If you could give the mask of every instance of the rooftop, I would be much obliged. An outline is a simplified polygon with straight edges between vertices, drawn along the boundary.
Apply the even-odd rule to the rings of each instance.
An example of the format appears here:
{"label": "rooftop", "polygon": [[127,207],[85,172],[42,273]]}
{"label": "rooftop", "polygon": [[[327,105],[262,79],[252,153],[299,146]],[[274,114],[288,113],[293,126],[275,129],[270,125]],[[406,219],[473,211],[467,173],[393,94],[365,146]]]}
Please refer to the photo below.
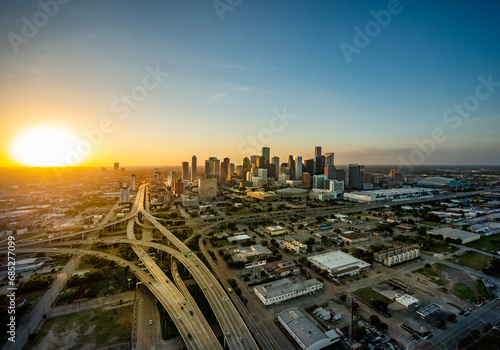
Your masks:
{"label": "rooftop", "polygon": [[272,298],[278,296],[307,288],[322,283],[316,279],[312,279],[304,280],[299,282],[295,282],[289,278],[285,278],[283,279],[264,284],[258,285],[254,287],[259,293],[267,299]]}
{"label": "rooftop", "polygon": [[439,234],[443,236],[458,239],[465,240],[465,239],[477,237],[477,234],[462,230],[456,229],[449,227],[442,227],[444,228],[433,229],[428,231],[428,233],[433,234]]}
{"label": "rooftop", "polygon": [[343,252],[339,251],[334,251],[327,253],[307,258],[312,262],[317,264],[324,268],[329,270],[330,272],[338,270],[345,269],[355,266],[359,267],[361,269],[372,265]]}

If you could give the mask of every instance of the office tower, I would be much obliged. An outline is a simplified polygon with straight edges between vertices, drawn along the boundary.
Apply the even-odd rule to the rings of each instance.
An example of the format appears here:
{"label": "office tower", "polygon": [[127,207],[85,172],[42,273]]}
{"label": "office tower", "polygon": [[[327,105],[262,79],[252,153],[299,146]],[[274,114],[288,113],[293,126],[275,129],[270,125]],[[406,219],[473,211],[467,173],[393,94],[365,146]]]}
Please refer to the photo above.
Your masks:
{"label": "office tower", "polygon": [[176,196],[180,196],[183,192],[183,181],[180,179],[179,179],[175,182],[174,183],[174,187],[173,194]]}
{"label": "office tower", "polygon": [[335,180],[339,181],[343,181],[345,184],[346,177],[345,170],[341,169],[336,169],[335,172]]}
{"label": "office tower", "polygon": [[205,177],[208,177],[210,172],[210,162],[209,160],[205,160],[205,168],[204,173]]}
{"label": "office tower", "polygon": [[114,163],[114,172],[119,172],[120,166],[119,168],[119,163]]}
{"label": "office tower", "polygon": [[314,175],[313,178],[313,189],[327,189],[328,184],[327,177],[327,176],[323,174],[324,175]]}
{"label": "office tower", "polygon": [[275,178],[277,176],[276,172],[276,168],[274,164],[270,163],[266,165],[266,169],[268,170],[268,177],[273,178]]}
{"label": "office tower", "polygon": [[120,203],[129,203],[130,201],[130,189],[128,188],[122,188],[120,191]]}
{"label": "office tower", "polygon": [[226,157],[225,157],[220,165],[220,183],[226,183],[228,179],[228,177],[230,170],[230,159]]}
{"label": "office tower", "polygon": [[196,181],[197,177],[197,158],[194,154],[192,157],[191,174],[191,181]]}
{"label": "office tower", "polygon": [[302,160],[302,156],[297,156],[295,163],[295,179],[298,180],[302,179],[303,165]]}
{"label": "office tower", "polygon": [[405,177],[405,173],[403,171],[394,169],[390,169],[390,175],[389,175],[391,180],[400,182],[404,181]]}
{"label": "office tower", "polygon": [[251,155],[250,160],[251,164],[255,164],[256,166],[257,162],[257,158],[260,156],[256,155]]}
{"label": "office tower", "polygon": [[121,167],[123,168],[120,169],[122,173],[125,172],[125,168]]}
{"label": "office tower", "polygon": [[302,186],[305,188],[310,188],[311,186],[311,177],[309,173],[307,172],[303,172],[302,177]]}
{"label": "office tower", "polygon": [[276,156],[272,158],[272,162],[274,166],[274,174],[276,174],[272,177],[277,177],[279,175],[280,171],[279,161],[279,157],[276,157]]}
{"label": "office tower", "polygon": [[137,175],[133,174],[131,176],[131,189],[134,193],[136,190],[136,176]]}
{"label": "office tower", "polygon": [[305,165],[303,169],[303,172],[306,172],[310,174],[308,175],[314,174],[314,159],[307,159]]}
{"label": "office tower", "polygon": [[213,177],[217,178],[219,177],[220,169],[220,160],[215,157],[209,157],[208,163],[209,162],[208,167],[209,165],[208,177]]}
{"label": "office tower", "polygon": [[229,168],[229,170],[228,181],[232,181],[235,173],[235,167],[234,163],[230,163]]}
{"label": "office tower", "polygon": [[325,156],[325,166],[334,165],[334,153],[326,153]]}
{"label": "office tower", "polygon": [[238,165],[237,167],[236,165],[236,173],[239,178],[242,179],[245,177],[245,170],[243,166],[242,165]]}
{"label": "office tower", "polygon": [[171,186],[175,183],[176,179],[176,172],[172,171],[170,171],[168,175],[168,184]]}
{"label": "office tower", "polygon": [[182,162],[182,180],[189,180],[189,163],[187,162]]}
{"label": "office tower", "polygon": [[288,162],[288,166],[294,169],[295,167],[295,161],[293,157],[293,155],[289,155]]}
{"label": "office tower", "polygon": [[315,158],[320,157],[322,153],[322,149],[321,146],[316,146],[315,149]]}
{"label": "office tower", "polygon": [[264,158],[265,164],[269,164],[270,160],[270,148],[268,147],[262,147],[262,155]]}
{"label": "office tower", "polygon": [[324,174],[327,175],[327,178],[333,180],[335,179],[335,166],[331,165],[325,165],[324,170]]}
{"label": "office tower", "polygon": [[258,171],[258,177],[263,178],[261,179],[267,180],[268,176],[268,170],[266,169],[259,168]]}
{"label": "office tower", "polygon": [[266,163],[265,161],[265,157],[263,156],[258,156],[256,160],[256,164],[258,168],[265,168]]}
{"label": "office tower", "polygon": [[349,187],[353,189],[363,190],[364,186],[364,166],[356,164],[349,164]]}
{"label": "office tower", "polygon": [[251,168],[251,163],[249,158],[248,157],[244,157],[242,161],[242,165],[245,171],[249,171]]}
{"label": "office tower", "polygon": [[217,179],[212,178],[212,179],[198,179],[199,197],[201,199],[217,197]]}
{"label": "office tower", "polygon": [[315,158],[315,170],[314,174],[316,175],[320,175],[324,173],[325,161],[325,156],[319,156]]}

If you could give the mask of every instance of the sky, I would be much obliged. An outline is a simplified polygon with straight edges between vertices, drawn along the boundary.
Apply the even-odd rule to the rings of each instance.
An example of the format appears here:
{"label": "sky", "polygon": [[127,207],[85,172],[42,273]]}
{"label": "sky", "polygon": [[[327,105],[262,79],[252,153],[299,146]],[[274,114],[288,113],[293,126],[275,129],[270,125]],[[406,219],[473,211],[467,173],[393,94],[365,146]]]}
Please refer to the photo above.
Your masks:
{"label": "sky", "polygon": [[260,154],[262,146],[271,147],[271,156],[279,156],[284,163],[289,155],[312,158],[315,146],[322,146],[323,152],[335,152],[335,164],[500,165],[500,26],[498,20],[500,3],[493,1],[358,1],[171,0],[167,1],[24,0],[0,2],[0,166],[24,165],[27,161],[21,154],[32,151],[36,160],[52,153],[57,133],[45,133],[42,138],[17,139],[20,135],[35,127],[57,127],[72,135],[71,141],[60,142],[51,165],[88,165],[111,166],[115,161],[124,166],[145,165],[178,165],[196,155],[200,164],[210,156],[228,157],[238,165],[245,156]]}

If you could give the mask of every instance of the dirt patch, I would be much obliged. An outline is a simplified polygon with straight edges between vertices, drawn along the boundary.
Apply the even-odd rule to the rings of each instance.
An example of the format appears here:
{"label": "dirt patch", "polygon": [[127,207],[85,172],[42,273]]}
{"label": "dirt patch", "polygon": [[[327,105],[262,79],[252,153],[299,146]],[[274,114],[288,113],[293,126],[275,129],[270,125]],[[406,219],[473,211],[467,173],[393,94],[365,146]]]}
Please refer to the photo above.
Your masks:
{"label": "dirt patch", "polygon": [[473,291],[475,290],[474,283],[477,278],[461,271],[456,270],[452,269],[446,269],[448,270],[443,270],[442,273],[445,279],[449,281],[449,283],[447,286],[450,290],[452,286],[457,283],[462,283],[469,286]]}

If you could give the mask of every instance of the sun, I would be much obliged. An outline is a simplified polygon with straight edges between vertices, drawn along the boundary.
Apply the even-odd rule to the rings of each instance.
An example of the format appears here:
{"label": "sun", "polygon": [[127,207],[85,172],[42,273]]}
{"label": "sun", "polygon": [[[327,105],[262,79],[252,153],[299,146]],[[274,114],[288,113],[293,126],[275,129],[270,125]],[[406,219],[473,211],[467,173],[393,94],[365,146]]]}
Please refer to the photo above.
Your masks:
{"label": "sun", "polygon": [[23,164],[29,166],[49,167],[56,166],[65,166],[76,165],[78,158],[69,155],[73,154],[78,142],[78,138],[70,132],[61,128],[50,126],[41,126],[26,131],[15,138],[11,145],[11,152],[14,159]]}

